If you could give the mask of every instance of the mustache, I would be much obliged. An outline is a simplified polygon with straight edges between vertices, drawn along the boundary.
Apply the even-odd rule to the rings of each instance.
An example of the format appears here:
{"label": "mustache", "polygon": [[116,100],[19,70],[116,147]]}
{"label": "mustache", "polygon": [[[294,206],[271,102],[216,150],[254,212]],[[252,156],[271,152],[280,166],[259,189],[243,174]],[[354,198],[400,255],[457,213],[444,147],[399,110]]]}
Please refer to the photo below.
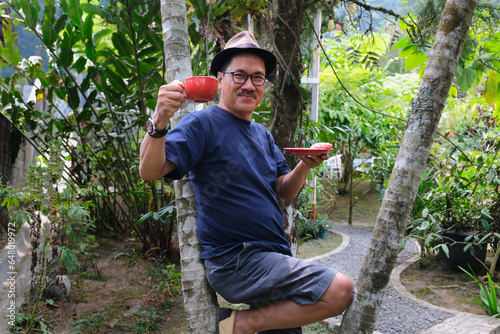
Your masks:
{"label": "mustache", "polygon": [[256,98],[256,96],[255,92],[246,90],[242,90],[237,94],[238,96],[245,95],[250,95],[255,98]]}

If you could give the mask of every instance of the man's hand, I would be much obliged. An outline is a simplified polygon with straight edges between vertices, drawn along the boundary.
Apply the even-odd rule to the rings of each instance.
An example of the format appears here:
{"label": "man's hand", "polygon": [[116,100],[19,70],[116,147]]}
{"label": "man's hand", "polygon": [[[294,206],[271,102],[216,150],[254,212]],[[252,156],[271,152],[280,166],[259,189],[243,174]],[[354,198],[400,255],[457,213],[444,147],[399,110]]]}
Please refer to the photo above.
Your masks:
{"label": "man's hand", "polygon": [[[164,150],[165,142],[165,138],[153,138],[146,133],[140,148],[140,162],[139,169],[141,177],[145,180],[154,180],[162,177],[178,167],[174,163],[166,159]],[[158,93],[157,103],[154,114],[151,117],[157,129],[163,129],[167,127],[169,121],[174,115],[177,110],[181,107],[185,100],[182,94],[183,90],[179,84],[181,82],[176,80],[169,84],[161,86]]]}
{"label": "man's hand", "polygon": [[161,86],[158,93],[157,104],[152,118],[155,123],[156,128],[161,129],[165,128],[167,126],[168,122],[174,115],[177,110],[181,107],[185,100],[182,94],[184,89],[179,85],[180,81],[176,80],[169,84]]}
{"label": "man's hand", "polygon": [[320,156],[305,156],[301,155],[297,157],[304,163],[307,168],[311,169],[316,167],[320,165],[321,163],[329,158],[328,154],[324,154]]}

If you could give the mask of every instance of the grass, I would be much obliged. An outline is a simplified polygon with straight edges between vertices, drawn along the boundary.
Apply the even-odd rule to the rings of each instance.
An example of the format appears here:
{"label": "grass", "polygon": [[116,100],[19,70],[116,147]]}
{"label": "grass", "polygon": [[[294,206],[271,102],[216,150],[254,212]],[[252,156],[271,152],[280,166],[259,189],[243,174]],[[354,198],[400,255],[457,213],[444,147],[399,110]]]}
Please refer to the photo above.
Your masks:
{"label": "grass", "polygon": [[[353,207],[353,215],[352,219],[355,224],[373,228],[382,200],[379,193],[374,189],[365,194],[370,187],[370,182],[355,180],[355,185],[353,192],[353,201],[360,199]],[[349,214],[350,194],[340,195],[335,192],[339,185],[333,180],[319,178],[319,182],[323,188],[318,196],[318,209],[321,214],[326,214],[331,221],[337,223],[344,222],[348,222]]]}
{"label": "grass", "polygon": [[337,248],[342,242],[342,237],[339,235],[329,231],[327,233],[327,238],[323,239],[309,239],[302,242],[298,247],[297,257],[302,259],[314,257],[323,254],[330,252]]}
{"label": "grass", "polygon": [[99,313],[91,314],[85,316],[80,319],[70,322],[72,322],[73,333],[81,333],[85,330],[90,330],[95,329],[98,327],[110,317],[107,311],[103,313]]}
{"label": "grass", "polygon": [[327,334],[334,333],[334,331],[327,325],[323,323],[319,322],[304,326],[303,327],[303,333],[306,334]]}

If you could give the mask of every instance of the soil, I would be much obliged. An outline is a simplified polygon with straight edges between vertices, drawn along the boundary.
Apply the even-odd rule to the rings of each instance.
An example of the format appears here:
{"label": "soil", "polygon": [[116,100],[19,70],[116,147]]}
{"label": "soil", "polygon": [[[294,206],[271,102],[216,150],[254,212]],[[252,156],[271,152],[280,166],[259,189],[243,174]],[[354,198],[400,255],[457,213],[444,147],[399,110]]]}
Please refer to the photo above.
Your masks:
{"label": "soil", "polygon": [[[39,315],[51,333],[64,334],[76,333],[81,334],[91,334],[104,333],[108,334],[127,333],[155,333],[188,334],[184,313],[182,294],[180,290],[180,280],[176,279],[171,281],[161,271],[166,268],[165,264],[157,264],[150,260],[144,259],[139,252],[140,244],[130,240],[121,241],[106,239],[100,239],[99,244],[100,256],[95,260],[96,268],[87,267],[87,271],[69,275],[72,285],[69,297],[60,300],[56,300],[52,306],[42,301],[39,305]],[[36,324],[39,329],[41,324]]]}
{"label": "soil", "polygon": [[478,284],[470,277],[465,273],[448,271],[442,270],[438,255],[428,255],[427,257],[416,262],[411,265],[403,271],[400,277],[403,286],[412,294],[421,299],[434,305],[463,312],[473,313],[480,315],[486,315],[485,310],[474,300],[472,296],[479,297],[480,292]]}
{"label": "soil", "polygon": [[[167,264],[144,259],[140,253],[140,245],[132,240],[123,241],[103,239],[99,241],[99,255],[95,261],[96,267],[87,266],[85,274],[71,274],[72,289],[68,298],[55,301],[54,305],[40,303],[38,315],[49,328],[50,333],[64,334],[79,333],[104,333],[108,334],[129,333],[168,333],[185,334],[189,333],[185,317],[179,277],[166,276]],[[460,311],[481,314],[486,314],[475,302],[471,296],[480,294],[477,284],[465,274],[444,272],[435,257],[431,256],[424,261],[417,262],[406,269],[402,274],[402,281],[406,289],[418,297],[435,305]],[[381,202],[377,192],[373,190],[354,207],[353,225],[368,227],[373,226]],[[333,195],[328,198],[323,197],[323,202],[327,199],[330,204],[328,217],[334,222],[347,223],[347,218],[349,196]],[[304,256],[317,255],[318,250],[326,252],[339,245],[339,239],[329,233],[327,239],[310,243],[309,251],[315,252]],[[315,323],[304,328],[304,333],[329,333],[325,325]],[[362,184],[356,188],[355,197],[361,198],[368,184]],[[307,245],[303,245],[298,251],[308,251]]]}

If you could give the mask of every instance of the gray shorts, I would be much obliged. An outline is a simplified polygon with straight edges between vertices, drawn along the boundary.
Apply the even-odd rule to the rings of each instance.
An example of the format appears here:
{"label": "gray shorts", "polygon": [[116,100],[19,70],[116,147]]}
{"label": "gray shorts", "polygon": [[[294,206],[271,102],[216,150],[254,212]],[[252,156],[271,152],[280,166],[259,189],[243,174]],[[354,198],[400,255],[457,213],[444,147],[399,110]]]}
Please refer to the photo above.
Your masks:
{"label": "gray shorts", "polygon": [[218,257],[205,260],[207,278],[212,287],[227,301],[233,303],[243,303],[248,304],[252,307],[258,307],[286,300],[291,300],[301,305],[316,303],[330,285],[337,273],[336,271],[323,265],[274,252],[264,251],[250,243],[245,243],[235,249]]}

